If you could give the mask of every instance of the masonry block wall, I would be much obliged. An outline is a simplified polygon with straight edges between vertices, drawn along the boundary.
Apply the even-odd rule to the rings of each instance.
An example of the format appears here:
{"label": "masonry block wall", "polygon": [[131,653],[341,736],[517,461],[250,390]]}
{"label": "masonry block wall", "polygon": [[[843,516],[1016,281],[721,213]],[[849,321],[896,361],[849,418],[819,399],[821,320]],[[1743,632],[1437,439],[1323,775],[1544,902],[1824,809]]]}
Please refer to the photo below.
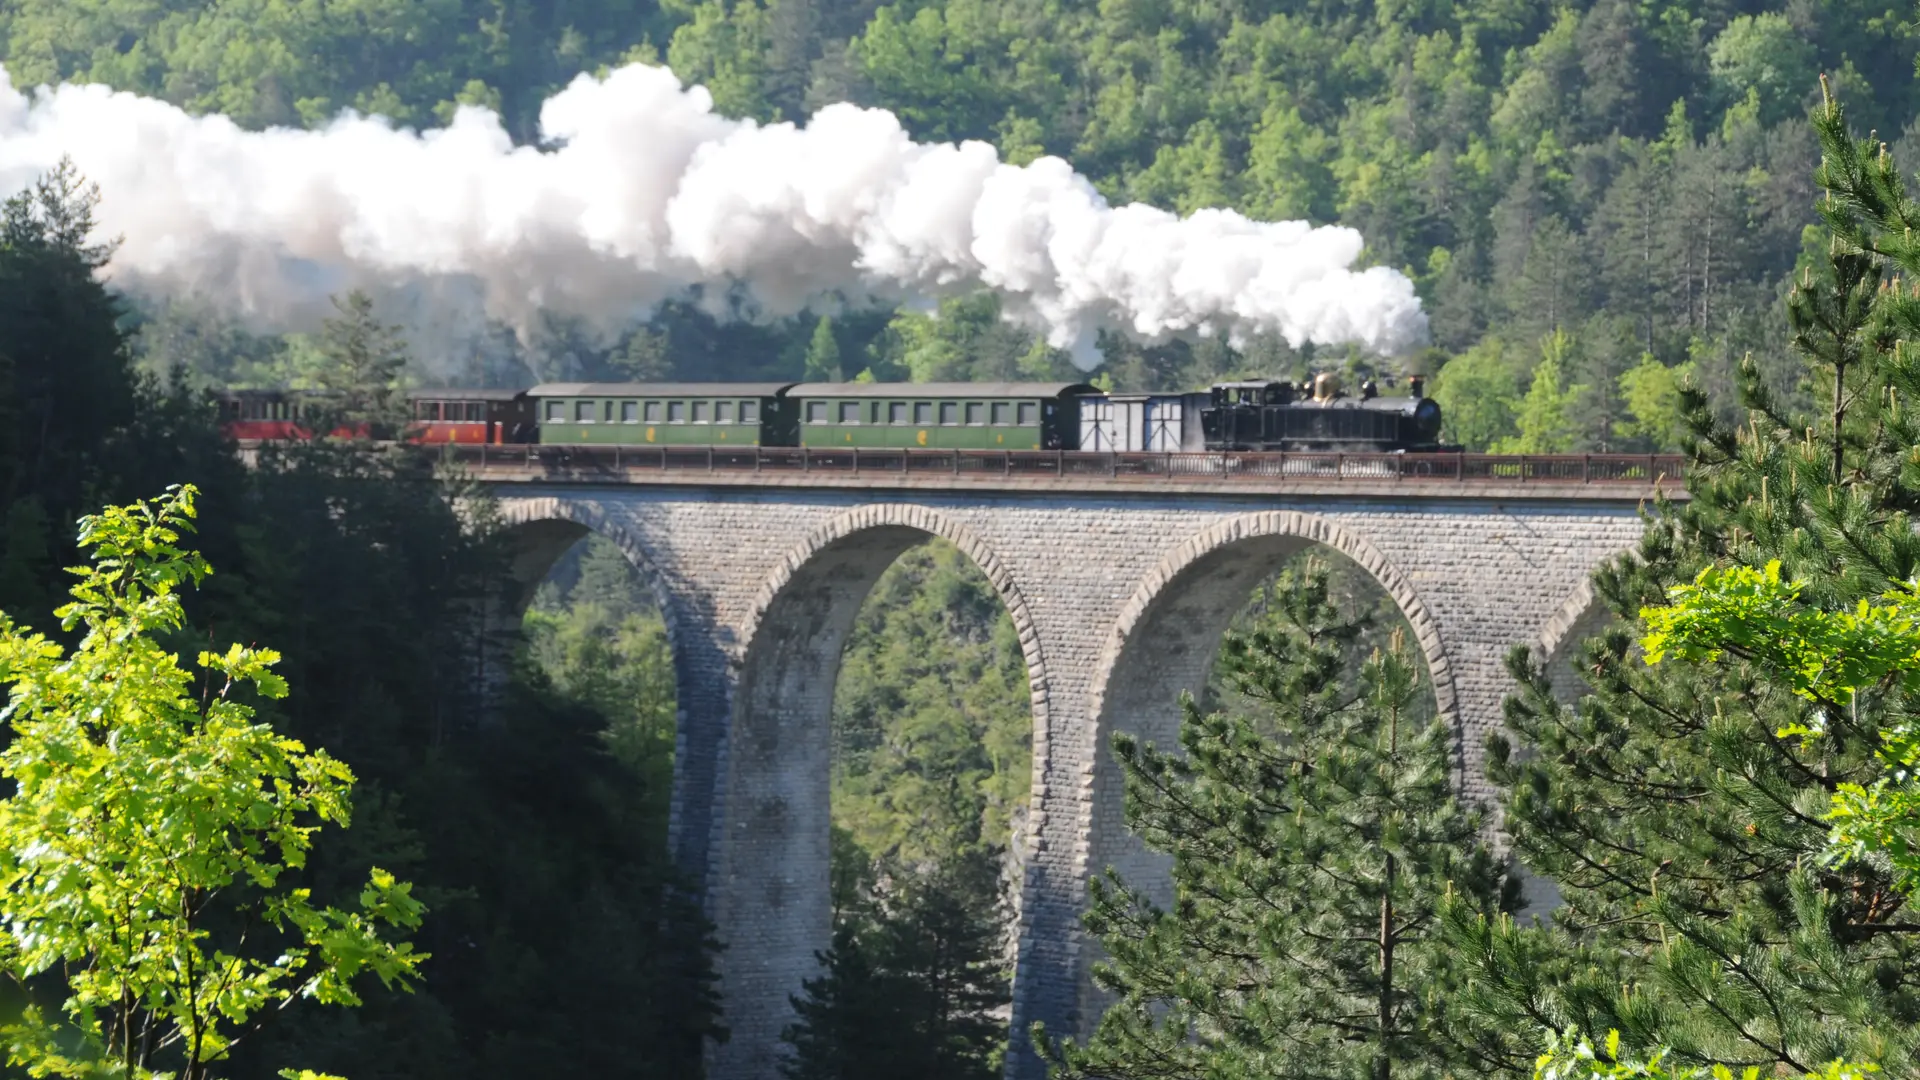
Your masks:
{"label": "masonry block wall", "polygon": [[1089,878],[1113,865],[1134,882],[1165,881],[1165,864],[1133,842],[1121,825],[1119,772],[1103,749],[1114,731],[1131,731],[1164,746],[1176,741],[1179,692],[1200,687],[1224,629],[1257,581],[1291,553],[1312,544],[1336,551],[1371,572],[1407,615],[1432,675],[1438,705],[1459,731],[1459,785],[1466,798],[1487,800],[1480,750],[1508,688],[1502,658],[1513,642],[1558,643],[1587,615],[1586,575],[1605,558],[1632,545],[1642,529],[1632,498],[1555,499],[1069,492],[877,490],[503,483],[493,489],[523,543],[515,573],[531,586],[572,541],[592,529],[617,544],[655,588],[674,648],[680,708],[671,846],[697,881],[726,948],[719,961],[730,1041],[710,1050],[709,1075],[721,1080],[775,1077],[790,1000],[828,942],[828,720],[841,650],[859,606],[879,574],[905,549],[933,535],[952,541],[984,571],[1006,604],[1022,642],[1032,694],[1035,746],[1008,1075],[1019,1080],[1042,1075],[1024,1036],[1036,1020],[1058,1033],[1083,1033],[1097,1016],[1079,922]]}

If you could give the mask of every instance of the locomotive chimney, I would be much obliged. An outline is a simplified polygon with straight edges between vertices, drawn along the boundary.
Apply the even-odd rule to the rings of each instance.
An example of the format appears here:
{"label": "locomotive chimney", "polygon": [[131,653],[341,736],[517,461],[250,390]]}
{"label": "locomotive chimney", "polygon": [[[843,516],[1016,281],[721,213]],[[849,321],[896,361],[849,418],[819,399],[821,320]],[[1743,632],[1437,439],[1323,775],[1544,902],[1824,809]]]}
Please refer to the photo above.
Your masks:
{"label": "locomotive chimney", "polygon": [[1424,390],[1425,376],[1416,374],[1409,377],[1409,388],[1410,396],[1417,400],[1425,397]]}

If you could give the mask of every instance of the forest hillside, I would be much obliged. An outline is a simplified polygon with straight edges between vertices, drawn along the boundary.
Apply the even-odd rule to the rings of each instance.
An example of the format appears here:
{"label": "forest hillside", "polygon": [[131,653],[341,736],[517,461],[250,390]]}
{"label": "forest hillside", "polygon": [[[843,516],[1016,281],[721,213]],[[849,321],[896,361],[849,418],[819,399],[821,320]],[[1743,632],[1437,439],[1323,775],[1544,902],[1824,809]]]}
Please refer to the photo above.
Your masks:
{"label": "forest hillside", "polygon": [[[1534,451],[1672,448],[1678,443],[1677,385],[1690,379],[1731,411],[1735,365],[1750,352],[1783,392],[1795,388],[1778,336],[1779,302],[1812,224],[1807,116],[1821,74],[1902,157],[1917,125],[1911,12],[1869,0],[1769,3],[1498,0],[1276,5],[1244,0],[949,0],[881,5],[865,0],[603,0],[555,5],[525,0],[459,0],[399,5],[333,0],[7,0],[0,4],[0,59],[19,85],[70,79],[104,82],[258,126],[316,124],[350,108],[430,127],[463,101],[497,106],[516,138],[535,139],[539,102],[577,74],[636,59],[658,61],[711,90],[720,111],[765,120],[799,119],[843,99],[894,110],[917,139],[992,141],[1011,162],[1060,154],[1115,201],[1139,200],[1178,211],[1231,206],[1258,218],[1347,223],[1363,231],[1370,259],[1408,272],[1432,317],[1432,350],[1400,363],[1436,371],[1453,438],[1472,446]],[[558,321],[482,356],[421,356],[422,379],[511,383],[566,377],[832,375],[924,380],[1068,372],[1064,358],[996,319],[993,298],[951,300],[939,315],[881,312],[767,327],[722,326],[676,307],[613,343]],[[1276,341],[1237,352],[1216,341],[1151,347],[1107,340],[1101,374],[1122,389],[1188,388],[1223,374],[1372,363],[1362,357],[1299,354]],[[144,339],[155,363],[186,361],[225,381],[284,381],[312,363],[299,341],[256,340],[202,312],[155,311]]]}
{"label": "forest hillside", "polygon": [[[540,103],[579,74],[637,61],[667,64],[718,108],[762,122],[800,121],[840,100],[892,110],[922,140],[985,140],[1006,160],[1059,155],[1114,200],[1360,230],[1366,260],[1413,279],[1430,319],[1431,344],[1413,355],[1384,358],[1270,340],[1104,340],[1092,372],[1000,317],[988,293],[947,300],[937,311],[845,310],[756,326],[717,321],[690,302],[606,337],[559,316],[447,352],[418,325],[406,377],[417,384],[524,386],[541,380],[1082,378],[1126,390],[1196,388],[1223,376],[1414,369],[1434,376],[1448,437],[1473,450],[1672,451],[1691,441],[1694,506],[1658,519],[1638,565],[1602,574],[1604,600],[1625,619],[1730,551],[1788,556],[1844,606],[1913,578],[1920,554],[1845,547],[1910,534],[1914,433],[1897,405],[1920,392],[1920,372],[1859,366],[1821,373],[1820,333],[1857,345],[1863,324],[1821,323],[1866,262],[1841,260],[1829,229],[1817,225],[1820,82],[1909,166],[1920,158],[1919,32],[1910,9],[1868,0],[0,0],[0,62],[15,85],[92,81],[265,127],[323,125],[345,109],[424,129],[447,122],[461,103],[495,108],[523,144],[538,138]],[[201,385],[329,385],[404,309],[348,308],[316,333],[264,334],[189,299],[166,304],[110,294],[82,177],[56,176],[0,213],[0,610],[44,620],[74,559],[70,522],[102,501],[192,480],[207,493],[204,545],[223,573],[190,610],[195,633],[285,641],[292,697],[266,715],[361,769],[361,825],[308,875],[339,893],[336,867],[376,857],[420,884],[433,960],[418,994],[375,992],[351,1019],[297,1007],[235,1058],[248,1076],[287,1052],[358,1077],[697,1074],[703,1042],[723,1032],[704,921],[666,856],[676,704],[662,615],[610,545],[588,541],[538,594],[502,726],[483,727],[460,674],[435,665],[469,646],[451,628],[505,575],[499,535],[454,511],[461,491],[371,447],[293,447],[243,471],[202,397]],[[1648,673],[1623,633],[1581,657],[1598,711],[1562,712],[1546,678],[1517,657],[1514,738],[1553,752],[1493,756],[1516,851],[1564,885],[1578,916],[1559,928],[1518,928],[1505,864],[1450,797],[1448,734],[1414,665],[1401,663],[1399,615],[1348,565],[1303,560],[1265,584],[1230,634],[1210,691],[1189,715],[1193,773],[1149,747],[1118,745],[1137,795],[1142,776],[1166,781],[1134,826],[1156,837],[1195,892],[1190,939],[1132,933],[1151,921],[1120,884],[1099,895],[1092,924],[1115,961],[1100,977],[1123,1006],[1059,1075],[1164,1075],[1120,1065],[1196,1046],[1165,988],[1195,970],[1188,949],[1261,953],[1259,1019],[1378,1006],[1372,1031],[1288,1050],[1348,1063],[1329,1075],[1532,1075],[1542,1029],[1623,1027],[1689,1066],[1759,1063],[1780,1076],[1844,1056],[1874,1058],[1895,1076],[1920,1060],[1919,941],[1903,893],[1879,865],[1835,868],[1816,814],[1835,783],[1877,783],[1878,703],[1831,761],[1780,732],[1814,732],[1806,707],[1751,666]],[[986,577],[954,547],[934,542],[903,555],[872,591],[843,656],[834,705],[835,939],[791,1033],[796,1077],[990,1077],[1005,1053],[1010,906],[1031,767],[1030,713],[1017,636]],[[1208,1075],[1307,1075],[1296,1058],[1258,1058],[1267,1035],[1230,993],[1203,1022],[1252,1032],[1246,1067]],[[1387,830],[1404,804],[1446,828],[1408,832],[1406,874],[1340,823]],[[1272,975],[1317,950],[1280,934],[1335,935],[1338,992]],[[1403,900],[1409,915],[1407,967],[1360,948]],[[1818,451],[1804,408],[1814,390],[1856,392]],[[1321,755],[1389,786],[1310,783]],[[1313,884],[1331,849],[1358,868],[1339,890]],[[1271,830],[1265,863],[1214,857],[1251,846],[1235,829]],[[1261,910],[1277,880],[1313,903]],[[1285,788],[1299,803],[1281,814],[1260,803]]]}

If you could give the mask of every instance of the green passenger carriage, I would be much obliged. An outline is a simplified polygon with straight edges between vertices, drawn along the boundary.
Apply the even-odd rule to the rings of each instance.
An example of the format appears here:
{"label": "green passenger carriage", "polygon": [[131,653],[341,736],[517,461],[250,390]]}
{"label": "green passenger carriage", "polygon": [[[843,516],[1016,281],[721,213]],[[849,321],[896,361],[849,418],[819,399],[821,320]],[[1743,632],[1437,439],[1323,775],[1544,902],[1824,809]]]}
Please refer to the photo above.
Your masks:
{"label": "green passenger carriage", "polygon": [[799,445],[811,448],[922,448],[1004,450],[1036,450],[1073,448],[1078,426],[1076,395],[1094,391],[1090,385],[1075,383],[1007,383],[802,383],[786,391],[787,400],[798,405]]}
{"label": "green passenger carriage", "polygon": [[791,383],[550,383],[527,391],[535,406],[541,444],[603,445],[628,444],[671,446],[792,446],[796,440],[796,409],[782,394]]}

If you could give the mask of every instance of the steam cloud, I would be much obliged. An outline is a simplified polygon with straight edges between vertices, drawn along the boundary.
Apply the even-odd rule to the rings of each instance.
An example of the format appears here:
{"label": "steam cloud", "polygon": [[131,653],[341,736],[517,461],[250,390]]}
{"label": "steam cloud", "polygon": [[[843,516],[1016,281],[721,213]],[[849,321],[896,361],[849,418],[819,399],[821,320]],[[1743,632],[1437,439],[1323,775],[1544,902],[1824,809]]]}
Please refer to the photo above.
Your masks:
{"label": "steam cloud", "polygon": [[91,85],[18,92],[0,67],[0,196],[21,190],[67,155],[103,191],[100,226],[123,239],[108,272],[131,290],[203,297],[271,327],[306,324],[330,294],[352,286],[477,284],[487,314],[519,326],[542,308],[613,327],[635,321],[665,299],[694,297],[715,313],[765,318],[868,302],[925,304],[984,286],[1000,292],[1006,317],[1034,328],[1090,366],[1096,332],[1113,328],[1152,342],[1181,334],[1280,335],[1293,344],[1357,344],[1380,354],[1400,353],[1424,341],[1427,321],[1409,279],[1388,268],[1353,269],[1364,243],[1355,229],[1253,221],[1231,211],[1205,210],[1184,219],[1145,205],[1112,206],[1058,157],[1008,166],[987,143],[916,144],[890,112],[838,104],[819,111],[804,128],[716,116],[705,88],[683,87],[667,69],[634,64],[599,80],[584,75],[542,105],[543,148],[514,146],[494,112],[463,107],[448,127],[417,133],[347,113],[320,130],[244,131],[222,116],[193,117],[166,103]]}

